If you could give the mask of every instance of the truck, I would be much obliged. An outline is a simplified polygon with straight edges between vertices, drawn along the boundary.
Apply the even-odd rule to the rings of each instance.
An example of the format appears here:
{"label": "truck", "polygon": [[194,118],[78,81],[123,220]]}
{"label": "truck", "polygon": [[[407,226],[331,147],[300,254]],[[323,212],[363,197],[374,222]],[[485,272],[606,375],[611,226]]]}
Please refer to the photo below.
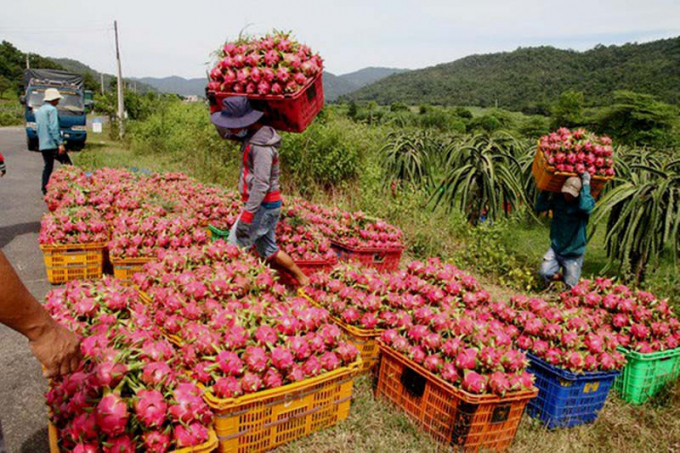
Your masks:
{"label": "truck", "polygon": [[24,84],[25,92],[20,99],[25,108],[25,121],[27,148],[32,151],[39,151],[39,146],[35,121],[34,110],[39,108],[43,103],[45,90],[49,88],[57,88],[63,97],[58,106],[60,130],[66,146],[70,150],[82,150],[85,145],[87,137],[87,130],[86,115],[91,109],[93,104],[91,91],[84,91],[83,76],[64,71],[49,69],[26,69],[24,73]]}

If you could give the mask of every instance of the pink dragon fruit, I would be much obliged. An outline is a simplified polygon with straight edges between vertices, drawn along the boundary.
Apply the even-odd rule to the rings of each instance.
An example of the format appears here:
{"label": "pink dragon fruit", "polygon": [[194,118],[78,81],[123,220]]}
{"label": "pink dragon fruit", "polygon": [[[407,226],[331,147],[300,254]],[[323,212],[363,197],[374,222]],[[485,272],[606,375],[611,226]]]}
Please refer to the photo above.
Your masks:
{"label": "pink dragon fruit", "polygon": [[137,394],[137,399],[134,405],[134,409],[140,422],[147,428],[159,427],[160,428],[166,420],[167,408],[168,408],[163,396],[158,390],[140,390]]}
{"label": "pink dragon fruit", "polygon": [[243,393],[241,386],[240,381],[233,376],[228,376],[226,377],[218,378],[213,386],[213,391],[217,397],[222,398],[231,398],[239,396]]}
{"label": "pink dragon fruit", "polygon": [[167,452],[170,448],[171,440],[169,435],[163,432],[159,431],[148,431],[142,434],[142,443],[145,450],[150,453],[163,453]]}
{"label": "pink dragon fruit", "polygon": [[115,437],[124,433],[129,416],[127,405],[120,395],[116,393],[110,393],[102,398],[96,407],[95,412],[97,424],[103,433],[111,437]]}
{"label": "pink dragon fruit", "polygon": [[479,394],[483,393],[486,389],[487,383],[487,379],[483,376],[473,371],[467,371],[464,376],[462,382],[462,389],[473,394]]}

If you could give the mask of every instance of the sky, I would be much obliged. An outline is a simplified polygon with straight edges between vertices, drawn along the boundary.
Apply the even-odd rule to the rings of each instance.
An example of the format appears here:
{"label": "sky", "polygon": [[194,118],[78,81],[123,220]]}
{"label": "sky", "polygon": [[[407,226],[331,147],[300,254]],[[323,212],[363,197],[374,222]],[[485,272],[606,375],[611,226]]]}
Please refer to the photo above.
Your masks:
{"label": "sky", "polygon": [[415,69],[452,61],[468,55],[513,50],[519,47],[547,45],[568,49],[587,50],[598,44],[620,44],[680,36],[680,0],[573,0],[569,1],[535,0],[413,0],[271,1],[195,0],[191,1],[119,0],[106,2],[73,0],[58,2],[43,0],[0,0],[0,40],[8,40],[23,51],[54,57],[65,57],[78,60],[101,72],[116,73],[113,21],[118,21],[124,77],[161,77],[176,75],[187,78],[204,77],[213,52],[228,39],[237,37],[241,31],[257,35],[274,29],[292,31],[297,39],[308,44],[324,58],[326,70],[335,74],[347,73],[369,66],[379,66]]}

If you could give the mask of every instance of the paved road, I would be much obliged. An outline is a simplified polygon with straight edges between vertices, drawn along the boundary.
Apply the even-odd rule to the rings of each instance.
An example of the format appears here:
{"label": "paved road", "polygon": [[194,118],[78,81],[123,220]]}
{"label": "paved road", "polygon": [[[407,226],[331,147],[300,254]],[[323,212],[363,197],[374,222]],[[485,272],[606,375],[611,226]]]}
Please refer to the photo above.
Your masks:
{"label": "paved road", "polygon": [[[41,217],[46,208],[41,198],[40,183],[42,168],[42,158],[39,153],[26,151],[24,130],[20,127],[12,128],[0,128],[0,151],[4,155],[8,170],[7,175],[0,179],[0,246],[34,296],[42,301],[50,286],[47,281],[41,252],[38,246],[38,235]],[[43,395],[46,390],[46,382],[42,376],[40,366],[31,354],[25,338],[0,324],[0,417],[9,453],[19,452],[36,453],[48,452],[46,422],[47,418]]]}

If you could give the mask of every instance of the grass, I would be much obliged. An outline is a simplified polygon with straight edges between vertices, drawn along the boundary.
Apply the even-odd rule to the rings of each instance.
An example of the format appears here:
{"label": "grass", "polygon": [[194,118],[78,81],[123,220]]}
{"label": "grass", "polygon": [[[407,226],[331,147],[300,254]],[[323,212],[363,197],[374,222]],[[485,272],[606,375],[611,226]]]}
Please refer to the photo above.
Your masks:
{"label": "grass", "polygon": [[[523,417],[515,440],[511,448],[511,452],[583,452],[659,452],[680,451],[680,381],[674,387],[643,406],[630,406],[614,395],[610,396],[596,423],[569,429],[549,431],[527,416]],[[351,413],[347,420],[336,426],[279,448],[281,452],[423,452],[446,451],[424,434],[397,408],[374,399],[372,394],[373,382],[372,377],[364,376],[357,379]],[[74,154],[75,164],[91,169],[104,166],[145,168],[160,171],[184,171],[191,174],[191,169],[165,155],[146,155],[135,153],[118,143],[110,140],[106,132],[100,136],[92,136],[85,151]],[[525,255],[535,260],[537,265],[549,244],[547,224],[520,223],[519,227],[508,229],[504,243],[512,252]],[[597,273],[604,264],[603,231],[597,231],[588,251],[584,274]],[[515,292],[484,276],[479,276],[481,282],[493,297],[506,298]],[[342,194],[336,194],[323,201],[337,201]],[[666,276],[676,277],[672,271],[664,270]],[[434,216],[423,221],[433,222]],[[416,227],[417,223],[411,223],[408,228]],[[437,225],[429,225],[433,232]]]}

